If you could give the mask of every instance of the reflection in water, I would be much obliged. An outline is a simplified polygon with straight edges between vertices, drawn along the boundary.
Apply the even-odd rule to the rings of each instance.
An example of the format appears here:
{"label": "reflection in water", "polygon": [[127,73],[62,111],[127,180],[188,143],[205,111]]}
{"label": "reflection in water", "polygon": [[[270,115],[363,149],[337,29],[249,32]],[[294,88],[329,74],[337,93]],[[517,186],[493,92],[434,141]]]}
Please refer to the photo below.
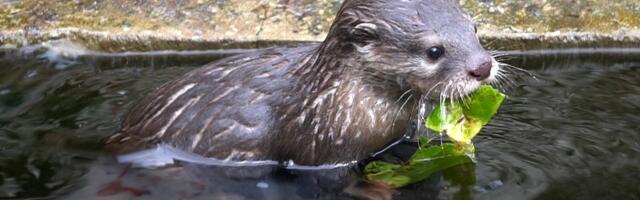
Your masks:
{"label": "reflection in water", "polygon": [[67,197],[71,199],[85,199],[89,197],[93,199],[128,199],[132,197],[139,199],[276,199],[333,199],[346,197],[340,191],[349,184],[349,179],[345,179],[344,174],[348,173],[348,168],[328,170],[282,170],[274,166],[224,167],[198,165],[183,163],[178,167],[171,167],[152,170],[131,168],[126,166],[114,164],[114,160],[105,159],[99,164],[94,164],[84,179],[89,181],[86,186]]}
{"label": "reflection in water", "polygon": [[[325,199],[346,198],[352,195],[394,196],[398,199],[552,199],[560,197],[584,199],[639,199],[640,178],[640,137],[637,133],[640,114],[640,57],[632,51],[626,51],[627,56],[619,52],[556,52],[550,55],[525,53],[507,62],[532,69],[537,78],[521,75],[512,87],[504,88],[509,97],[493,121],[476,137],[477,163],[455,167],[432,176],[429,180],[397,190],[364,183],[357,176],[360,166],[323,171],[313,170],[282,170],[274,167],[235,169],[190,164],[153,170],[130,169],[101,154],[103,139],[118,128],[122,117],[133,103],[158,85],[207,62],[239,51],[129,53],[113,54],[86,51],[76,54],[52,53],[47,46],[28,49],[0,49],[0,197],[17,198],[34,197],[88,199],[129,199],[137,195],[142,199],[216,199]],[[380,157],[391,160],[411,154],[413,144],[402,144]]]}
{"label": "reflection in water", "polygon": [[237,167],[260,166],[279,166],[286,169],[297,170],[330,170],[340,168],[346,168],[358,164],[357,161],[341,163],[306,166],[304,165],[298,165],[292,161],[286,161],[282,162],[271,160],[243,161],[234,161],[203,157],[203,156],[193,153],[184,151],[166,144],[160,144],[153,148],[117,156],[117,161],[120,163],[129,164],[135,167],[146,168],[156,168],[173,165],[177,162],[184,162],[192,164],[226,167]]}

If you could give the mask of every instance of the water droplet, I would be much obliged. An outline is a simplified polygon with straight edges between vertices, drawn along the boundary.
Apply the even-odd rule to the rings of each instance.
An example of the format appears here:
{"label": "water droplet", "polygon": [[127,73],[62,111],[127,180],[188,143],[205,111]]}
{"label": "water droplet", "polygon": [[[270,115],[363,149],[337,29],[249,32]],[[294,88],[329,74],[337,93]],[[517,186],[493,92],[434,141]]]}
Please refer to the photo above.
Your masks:
{"label": "water droplet", "polygon": [[484,193],[498,189],[503,186],[503,182],[500,180],[495,180],[493,181],[492,181],[483,186],[475,186],[474,188],[477,192]]}
{"label": "water droplet", "polygon": [[6,95],[12,92],[11,91],[10,89],[3,89],[1,90],[0,91],[0,95]]}
{"label": "water droplet", "polygon": [[256,185],[256,187],[263,189],[265,189],[269,188],[269,184],[265,182],[258,182]]}
{"label": "water droplet", "polygon": [[26,78],[32,78],[38,75],[38,71],[36,70],[32,70],[28,72],[26,76],[28,77]]}
{"label": "water droplet", "polygon": [[489,190],[494,190],[500,188],[503,184],[504,183],[500,180],[495,180],[487,184],[486,188]]}

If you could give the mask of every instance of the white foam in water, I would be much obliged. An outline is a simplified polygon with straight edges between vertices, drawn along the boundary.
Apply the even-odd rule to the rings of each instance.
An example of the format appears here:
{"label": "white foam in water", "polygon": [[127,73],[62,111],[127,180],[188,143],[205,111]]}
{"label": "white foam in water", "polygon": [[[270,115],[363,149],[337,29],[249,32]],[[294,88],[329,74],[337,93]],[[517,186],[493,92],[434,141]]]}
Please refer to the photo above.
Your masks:
{"label": "white foam in water", "polygon": [[[22,47],[20,50],[20,54],[27,55],[39,53],[38,58],[47,60],[49,63],[53,64],[55,68],[60,70],[65,69],[79,62],[75,61],[78,57],[96,52],[89,50],[82,46],[66,40],[54,40],[41,43],[41,44]],[[43,54],[39,51],[44,49]]]}
{"label": "white foam in water", "polygon": [[270,160],[256,161],[237,161],[221,160],[212,158],[208,158],[192,153],[181,150],[166,144],[160,144],[154,148],[119,156],[117,157],[119,163],[131,163],[134,167],[151,168],[156,168],[174,164],[178,161],[204,165],[221,166],[235,167],[281,165],[288,169],[309,170],[320,170],[333,169],[351,166],[357,163],[356,161],[345,163],[311,166],[297,165],[292,161],[282,163],[277,161]]}
{"label": "white foam in water", "polygon": [[47,59],[51,63],[55,64],[55,68],[60,70],[65,69],[79,62],[75,61],[79,56],[85,55],[92,52],[91,51],[77,44],[64,40],[57,40],[55,41],[50,41],[42,44],[49,49],[42,55],[39,57]]}
{"label": "white foam in water", "polygon": [[9,89],[0,89],[0,95],[5,95],[11,93],[11,90]]}
{"label": "white foam in water", "polygon": [[258,182],[256,185],[256,187],[263,189],[267,189],[269,188],[269,184],[265,182]]}

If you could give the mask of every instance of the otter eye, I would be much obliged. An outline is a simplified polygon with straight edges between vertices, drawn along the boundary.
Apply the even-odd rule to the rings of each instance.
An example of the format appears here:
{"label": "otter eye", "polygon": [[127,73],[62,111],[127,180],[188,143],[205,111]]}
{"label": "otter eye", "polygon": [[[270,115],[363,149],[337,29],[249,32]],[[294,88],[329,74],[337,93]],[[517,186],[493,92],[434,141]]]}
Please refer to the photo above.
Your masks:
{"label": "otter eye", "polygon": [[445,52],[444,48],[439,46],[434,46],[436,47],[432,47],[427,50],[427,54],[431,59],[436,60],[443,56]]}

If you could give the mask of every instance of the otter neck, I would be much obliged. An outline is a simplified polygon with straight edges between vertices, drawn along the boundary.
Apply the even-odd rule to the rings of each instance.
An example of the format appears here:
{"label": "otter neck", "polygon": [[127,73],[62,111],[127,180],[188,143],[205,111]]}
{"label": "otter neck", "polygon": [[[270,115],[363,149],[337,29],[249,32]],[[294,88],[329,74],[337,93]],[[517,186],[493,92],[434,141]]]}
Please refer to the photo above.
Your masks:
{"label": "otter neck", "polygon": [[[299,91],[306,93],[304,101],[297,109],[290,109],[294,112],[287,116],[296,117],[286,130],[309,130],[304,127],[313,127],[313,133],[302,137],[313,137],[299,140],[309,142],[311,157],[300,159],[309,159],[312,163],[316,160],[332,160],[331,156],[340,157],[323,152],[324,150],[346,147],[367,150],[361,152],[375,152],[394,139],[401,138],[410,120],[417,114],[417,102],[419,95],[403,90],[392,84],[375,84],[367,74],[360,71],[361,67],[355,60],[324,54],[321,45],[307,60],[297,73],[302,73],[300,77],[303,82]],[[354,160],[362,159],[368,155],[357,155]]]}
{"label": "otter neck", "polygon": [[[330,87],[331,82],[341,81],[340,79],[348,78],[357,81],[359,87],[366,87],[372,90],[376,91],[377,95],[383,95],[388,98],[398,99],[410,89],[403,85],[400,85],[394,78],[367,67],[362,60],[361,55],[350,50],[344,50],[349,46],[339,45],[333,40],[327,40],[309,52],[300,68],[295,72],[305,85],[312,85],[312,88],[319,89]],[[311,92],[319,92],[317,91],[308,91]]]}

